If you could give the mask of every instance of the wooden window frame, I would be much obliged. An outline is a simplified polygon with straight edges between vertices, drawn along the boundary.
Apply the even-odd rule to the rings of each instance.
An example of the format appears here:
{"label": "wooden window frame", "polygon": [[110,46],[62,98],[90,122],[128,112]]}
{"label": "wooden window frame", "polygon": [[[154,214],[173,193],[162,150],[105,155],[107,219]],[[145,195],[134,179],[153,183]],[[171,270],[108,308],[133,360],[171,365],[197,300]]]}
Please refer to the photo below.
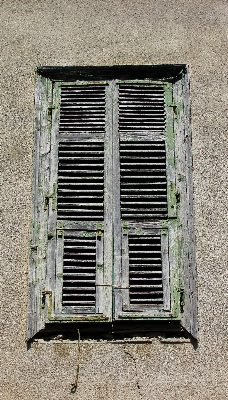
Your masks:
{"label": "wooden window frame", "polygon": [[[33,186],[33,202],[31,232],[31,244],[29,274],[28,340],[38,332],[45,330],[46,324],[90,323],[120,321],[156,320],[159,326],[159,321],[178,321],[193,337],[197,338],[197,307],[196,274],[194,248],[192,167],[189,86],[189,74],[187,65],[158,65],[154,66],[92,67],[38,67],[36,75],[35,110],[35,145],[34,160],[35,168]],[[105,264],[105,276],[97,271],[96,281],[98,297],[95,313],[75,315],[62,310],[61,299],[62,273],[62,250],[65,225],[56,222],[57,197],[56,172],[58,159],[57,144],[59,113],[59,89],[62,81],[66,84],[79,81],[87,84],[91,82],[100,83],[109,82],[106,110],[107,119],[111,120],[118,113],[116,88],[118,83],[153,82],[164,86],[166,94],[166,148],[168,187],[168,200],[169,220],[157,226],[162,238],[163,266],[163,280],[168,287],[164,294],[164,303],[161,310],[138,312],[130,309],[128,281],[126,270],[122,275],[119,249],[121,245],[125,251],[123,258],[127,263],[126,238],[134,232],[134,224],[121,226],[119,206],[119,193],[112,197],[113,186],[108,178],[106,188],[106,214],[109,214],[109,223],[104,226],[98,224],[91,229],[96,232],[97,252],[97,265]],[[118,163],[115,159],[119,142],[115,122],[113,128],[106,128],[106,152],[108,159],[105,165],[105,174],[110,175],[109,164]],[[114,172],[113,181],[115,187],[119,187],[118,176]],[[83,231],[85,225],[79,222],[74,228]],[[112,246],[112,232],[113,226],[115,239],[114,250]],[[112,275],[113,267],[112,260],[114,256],[115,262],[114,282]],[[114,200],[114,213],[110,212],[110,204]],[[152,228],[145,225],[144,230],[156,230],[156,226]],[[105,245],[104,260],[101,256]],[[114,301],[115,306],[114,315],[112,309]],[[55,268],[52,260],[57,260]],[[57,243],[55,232],[57,228]],[[111,295],[114,290],[114,299]]]}

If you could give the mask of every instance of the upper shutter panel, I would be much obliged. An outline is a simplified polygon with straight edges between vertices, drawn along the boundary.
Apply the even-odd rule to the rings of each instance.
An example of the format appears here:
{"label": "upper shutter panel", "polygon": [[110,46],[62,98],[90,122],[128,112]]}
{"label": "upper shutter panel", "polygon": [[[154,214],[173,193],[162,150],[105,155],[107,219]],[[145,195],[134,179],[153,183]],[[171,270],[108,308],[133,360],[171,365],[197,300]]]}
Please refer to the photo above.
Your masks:
{"label": "upper shutter panel", "polygon": [[105,99],[105,85],[67,85],[61,87],[60,120],[59,132],[60,136],[58,158],[59,156],[58,173],[58,219],[63,219],[74,221],[102,221],[104,211],[103,207],[104,185],[104,144],[105,122],[105,112],[106,108]]}
{"label": "upper shutter panel", "polygon": [[61,89],[61,97],[60,120],[60,133],[90,133],[97,132],[104,133],[105,129],[105,86],[96,85],[80,86],[63,86]]}
{"label": "upper shutter panel", "polygon": [[159,133],[163,133],[165,128],[164,96],[164,90],[162,86],[144,85],[119,85],[119,133],[136,132],[144,132],[146,131]]}

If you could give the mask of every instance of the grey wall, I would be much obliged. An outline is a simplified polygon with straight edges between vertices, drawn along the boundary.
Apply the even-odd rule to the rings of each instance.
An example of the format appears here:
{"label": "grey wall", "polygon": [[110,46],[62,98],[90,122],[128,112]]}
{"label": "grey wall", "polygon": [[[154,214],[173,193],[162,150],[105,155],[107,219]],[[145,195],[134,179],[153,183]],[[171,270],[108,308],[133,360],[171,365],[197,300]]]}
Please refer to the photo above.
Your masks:
{"label": "grey wall", "polygon": [[[228,298],[227,281],[227,200],[228,186],[226,173],[228,156],[227,111],[228,106],[227,73],[228,1],[178,0],[69,0],[43,1],[9,0],[0,2],[1,28],[1,115],[0,119],[1,141],[1,228],[1,335],[0,340],[1,358],[0,399],[78,399],[82,400],[113,399],[168,399],[228,399],[227,359],[227,302]],[[74,395],[70,393],[71,383],[74,379],[77,356],[77,342],[36,341],[28,351],[25,340],[26,334],[27,283],[33,140],[34,69],[38,65],[101,65],[124,64],[152,64],[156,63],[186,63],[190,65],[191,79],[192,121],[194,168],[194,197],[196,244],[199,296],[199,339],[198,348],[194,349],[191,343],[165,344],[154,338],[150,344],[123,344],[89,341],[82,343],[82,355],[77,391]]]}

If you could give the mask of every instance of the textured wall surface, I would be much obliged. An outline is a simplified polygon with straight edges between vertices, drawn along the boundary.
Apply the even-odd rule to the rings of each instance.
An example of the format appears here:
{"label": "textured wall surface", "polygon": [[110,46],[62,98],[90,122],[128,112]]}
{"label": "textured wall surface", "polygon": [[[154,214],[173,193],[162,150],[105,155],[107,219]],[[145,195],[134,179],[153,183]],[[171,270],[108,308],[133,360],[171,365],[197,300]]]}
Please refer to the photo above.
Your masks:
{"label": "textured wall surface", "polygon": [[[219,0],[51,0],[47,1],[27,0],[0,0],[1,46],[1,108],[0,115],[1,149],[0,154],[2,171],[0,176],[1,194],[0,202],[1,222],[1,280],[0,399],[25,399],[43,400],[78,399],[82,400],[115,399],[171,400],[228,399],[227,359],[228,281],[227,271],[228,233],[227,203],[228,185],[227,177],[228,161],[227,113],[228,104],[227,75],[228,2]],[[155,337],[150,344],[122,344],[90,341],[82,343],[81,363],[77,390],[75,394],[70,393],[71,383],[74,379],[77,356],[77,342],[35,341],[28,350],[26,340],[27,282],[31,196],[33,138],[34,72],[37,65],[103,65],[126,64],[186,63],[190,65],[191,79],[192,121],[194,168],[194,196],[196,247],[199,295],[199,342],[196,350],[191,343],[173,344],[163,344]]]}

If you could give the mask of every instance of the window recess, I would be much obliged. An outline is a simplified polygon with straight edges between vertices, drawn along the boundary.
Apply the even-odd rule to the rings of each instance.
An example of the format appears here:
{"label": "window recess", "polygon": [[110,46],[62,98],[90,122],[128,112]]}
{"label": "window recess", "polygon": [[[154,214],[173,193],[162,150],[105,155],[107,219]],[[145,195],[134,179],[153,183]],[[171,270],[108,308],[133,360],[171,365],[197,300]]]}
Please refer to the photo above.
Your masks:
{"label": "window recess", "polygon": [[[188,76],[186,66],[158,66],[130,67],[81,68],[40,68],[37,72],[36,97],[34,198],[29,285],[29,312],[28,339],[50,323],[113,323],[123,321],[180,321],[186,330],[196,337],[196,300],[193,238],[190,131],[189,123]],[[165,76],[160,76],[162,70]]]}

